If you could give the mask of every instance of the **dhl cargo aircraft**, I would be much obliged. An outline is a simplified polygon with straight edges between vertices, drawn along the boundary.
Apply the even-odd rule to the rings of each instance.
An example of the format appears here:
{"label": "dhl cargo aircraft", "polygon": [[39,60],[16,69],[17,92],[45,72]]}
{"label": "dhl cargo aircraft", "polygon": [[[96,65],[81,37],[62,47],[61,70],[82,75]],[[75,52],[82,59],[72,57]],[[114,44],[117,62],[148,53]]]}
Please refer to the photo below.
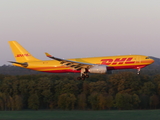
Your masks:
{"label": "dhl cargo aircraft", "polygon": [[69,72],[80,73],[80,75],[77,79],[81,80],[80,79],[84,80],[84,79],[89,77],[88,73],[102,73],[100,74],[106,73],[112,70],[123,69],[137,69],[139,74],[140,69],[153,63],[155,61],[147,56],[141,55],[127,55],[113,56],[95,57],[83,58],[63,59],[52,56],[50,54],[46,53],[46,56],[54,60],[47,60],[43,61],[38,59],[33,56],[17,42],[15,41],[9,41],[10,46],[12,50],[14,56],[16,60],[15,62],[11,61],[8,61],[14,64],[13,65],[29,69],[43,72],[58,73],[67,73]]}

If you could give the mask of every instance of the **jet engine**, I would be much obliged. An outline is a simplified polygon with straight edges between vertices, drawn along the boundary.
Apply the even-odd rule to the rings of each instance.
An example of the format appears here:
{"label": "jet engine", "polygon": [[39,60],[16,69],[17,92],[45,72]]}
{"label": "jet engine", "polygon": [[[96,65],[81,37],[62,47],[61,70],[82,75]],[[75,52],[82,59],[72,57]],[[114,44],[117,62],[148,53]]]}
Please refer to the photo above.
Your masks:
{"label": "jet engine", "polygon": [[104,65],[97,65],[95,66],[94,66],[89,69],[88,68],[88,72],[93,73],[101,73],[102,74],[107,73],[107,67]]}

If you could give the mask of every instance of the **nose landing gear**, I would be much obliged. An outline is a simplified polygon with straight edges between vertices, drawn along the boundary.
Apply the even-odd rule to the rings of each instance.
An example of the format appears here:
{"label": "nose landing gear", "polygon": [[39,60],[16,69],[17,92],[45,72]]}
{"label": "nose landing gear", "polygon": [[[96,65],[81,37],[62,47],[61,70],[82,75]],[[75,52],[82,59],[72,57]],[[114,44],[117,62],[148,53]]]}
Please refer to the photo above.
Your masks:
{"label": "nose landing gear", "polygon": [[137,73],[139,76],[141,68],[139,67],[137,67]]}

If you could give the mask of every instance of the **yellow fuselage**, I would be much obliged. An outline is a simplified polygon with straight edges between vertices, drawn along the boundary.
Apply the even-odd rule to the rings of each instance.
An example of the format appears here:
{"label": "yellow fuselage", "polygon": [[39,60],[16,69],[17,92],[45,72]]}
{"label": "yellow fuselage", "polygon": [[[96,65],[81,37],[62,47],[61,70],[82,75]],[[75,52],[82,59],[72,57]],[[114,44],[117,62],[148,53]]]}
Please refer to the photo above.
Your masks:
{"label": "yellow fuselage", "polygon": [[[122,56],[112,56],[98,57],[82,58],[68,59],[68,60],[80,62],[87,63],[103,65],[106,65],[108,71],[109,70],[126,69],[139,69],[151,64],[152,62],[153,64],[154,60],[147,57],[148,56],[138,55],[124,55]],[[28,64],[28,66],[24,68],[26,68],[38,71],[45,72],[59,73],[72,72],[81,72],[78,70],[76,70],[72,68],[62,65],[59,61],[53,60],[47,60],[45,61],[33,61],[27,62]],[[20,67],[24,67],[23,66],[15,64],[13,64]]]}

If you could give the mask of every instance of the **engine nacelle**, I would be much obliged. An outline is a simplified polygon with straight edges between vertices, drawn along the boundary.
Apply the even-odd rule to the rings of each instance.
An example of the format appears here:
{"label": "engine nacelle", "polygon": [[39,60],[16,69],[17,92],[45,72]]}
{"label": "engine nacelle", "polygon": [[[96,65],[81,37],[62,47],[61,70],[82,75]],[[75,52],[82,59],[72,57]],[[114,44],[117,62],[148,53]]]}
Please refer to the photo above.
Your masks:
{"label": "engine nacelle", "polygon": [[107,73],[107,67],[104,65],[98,65],[94,66],[87,70],[91,73],[101,73],[102,74]]}

